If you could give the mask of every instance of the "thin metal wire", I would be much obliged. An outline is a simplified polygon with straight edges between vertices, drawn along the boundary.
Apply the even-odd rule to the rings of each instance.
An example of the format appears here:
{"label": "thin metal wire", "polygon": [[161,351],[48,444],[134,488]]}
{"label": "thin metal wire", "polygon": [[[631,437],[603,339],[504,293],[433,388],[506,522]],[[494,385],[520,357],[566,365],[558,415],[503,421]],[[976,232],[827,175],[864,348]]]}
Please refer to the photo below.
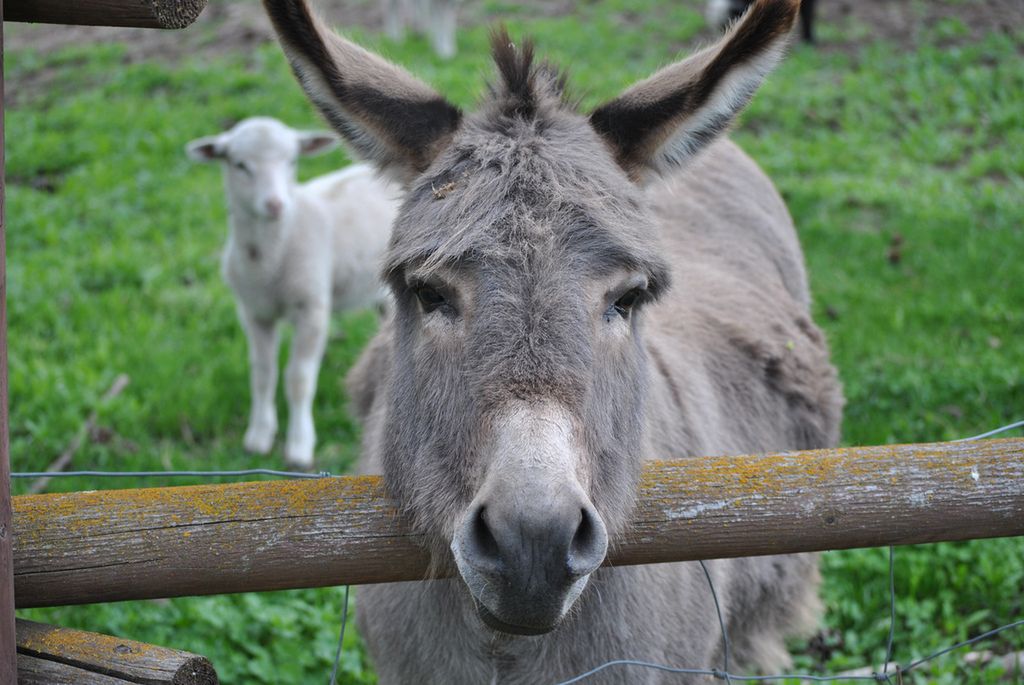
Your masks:
{"label": "thin metal wire", "polygon": [[68,477],[138,477],[142,478],[155,477],[238,477],[254,475],[263,475],[290,478],[304,479],[312,479],[332,477],[330,472],[324,471],[313,473],[296,472],[267,469],[245,469],[243,470],[208,471],[187,470],[177,471],[172,470],[166,471],[74,471],[52,472],[16,472],[10,474],[11,478]]}
{"label": "thin metal wire", "polygon": [[[823,676],[787,674],[760,676],[747,676],[732,674],[728,671],[730,646],[720,606],[711,576],[704,562],[700,563],[710,586],[723,638],[724,669],[688,669],[629,659],[620,659],[609,661],[558,685],[571,685],[608,668],[616,666],[636,666],[677,674],[706,675],[729,682],[733,680],[744,682],[766,682],[789,679],[798,679],[814,682],[859,681],[892,682],[887,668],[892,661],[895,631],[895,617],[894,548],[889,546],[890,593],[890,629],[883,672],[867,676]],[[11,478],[68,477],[137,477],[141,478],[172,477],[193,477],[208,478],[262,475],[287,478],[305,479],[333,477],[330,472],[307,473],[264,469],[215,471],[101,471],[17,472],[9,474]],[[1024,619],[1000,627],[912,662],[905,667],[896,666],[896,674],[905,673],[940,656],[965,646],[971,645],[1007,630],[1024,626]],[[335,685],[342,649],[348,610],[349,586],[346,585],[341,627],[330,684]],[[958,439],[952,442],[979,440],[1024,426],[1024,419],[975,436]]]}
{"label": "thin metal wire", "polygon": [[977,440],[995,435],[1018,428],[1024,427],[1024,419],[989,431],[975,436],[953,440],[952,442],[957,442]]}
{"label": "thin metal wire", "polygon": [[727,673],[716,669],[700,669],[676,668],[650,662],[628,659],[617,659],[603,664],[573,678],[559,683],[556,685],[572,685],[613,666],[634,666],[658,670],[675,674],[698,675],[706,675],[721,680],[730,679],[746,682],[767,682],[790,679],[800,679],[814,682],[855,681],[889,682],[889,677],[880,678],[876,675],[866,676],[841,675],[831,676],[823,676],[784,674],[761,676],[746,676]]}
{"label": "thin metal wire", "polygon": [[336,680],[339,667],[347,621],[350,585],[345,585],[341,623],[338,642],[335,657],[330,679],[330,685],[336,685]]}
{"label": "thin metal wire", "polygon": [[723,673],[727,683],[731,683],[729,672],[729,665],[730,645],[726,628],[716,590],[712,579],[708,569],[704,561],[700,559],[699,563],[705,575],[713,598],[723,640]]}
{"label": "thin metal wire", "polygon": [[895,576],[894,567],[894,546],[889,545],[889,592],[890,614],[890,626],[887,644],[885,662],[882,673],[884,675],[888,673],[888,668],[893,656],[894,648],[894,640],[896,620]]}
{"label": "thin metal wire", "polygon": [[570,685],[578,682],[608,668],[615,666],[637,666],[665,672],[677,674],[698,675],[714,675],[719,672],[705,669],[677,668],[659,664],[637,660],[627,659],[617,659],[603,664],[573,678],[559,683],[556,685]]}
{"label": "thin metal wire", "polygon": [[895,674],[877,673],[868,676],[840,675],[819,676],[804,674],[782,674],[762,676],[750,676],[738,675],[712,669],[697,669],[675,668],[654,663],[627,659],[619,659],[608,662],[568,680],[558,683],[558,685],[571,685],[613,666],[635,666],[679,674],[706,675],[721,679],[732,679],[743,682],[766,682],[789,679],[817,682],[848,681],[869,681],[890,683],[893,676],[897,673],[906,673],[948,653],[987,639],[1007,630],[1024,626],[1024,618],[979,635],[975,637],[955,644],[916,660],[904,667],[897,667]]}
{"label": "thin metal wire", "polygon": [[[761,676],[747,676],[732,674],[728,672],[729,652],[729,643],[716,591],[708,569],[703,561],[699,562],[709,583],[724,641],[724,670],[675,668],[655,663],[629,659],[618,659],[609,661],[575,677],[557,684],[566,685],[579,682],[601,671],[614,666],[635,666],[679,674],[708,675],[720,680],[747,682],[766,682],[790,679],[814,682],[857,681],[863,682],[867,681],[891,683],[891,678],[907,672],[944,654],[980,641],[1004,631],[1024,625],[1024,620],[1005,625],[971,639],[956,644],[913,662],[905,667],[896,666],[892,675],[888,671],[894,652],[896,613],[894,546],[889,546],[889,587],[890,625],[887,643],[885,664],[881,673],[875,672],[870,675],[860,676],[849,675],[817,676],[806,674],[785,674]],[[1024,419],[972,437],[958,439],[952,442],[977,440],[1024,426]]]}
{"label": "thin metal wire", "polygon": [[903,673],[909,671],[938,657],[960,648],[971,645],[1005,631],[1011,629],[1024,626],[1024,619],[1005,625],[997,628],[972,638],[955,644],[912,662],[902,669]]}
{"label": "thin metal wire", "polygon": [[[254,475],[263,475],[288,478],[296,478],[303,479],[333,477],[330,472],[324,471],[310,473],[264,469],[246,469],[242,470],[214,470],[210,471],[200,470],[134,471],[100,471],[94,470],[72,471],[14,472],[10,474],[10,478],[71,477],[138,477],[142,478],[153,477],[240,477]],[[1024,427],[1024,420],[1015,422],[975,436],[953,440],[952,442],[958,442],[976,440],[1006,432],[1018,428]]]}

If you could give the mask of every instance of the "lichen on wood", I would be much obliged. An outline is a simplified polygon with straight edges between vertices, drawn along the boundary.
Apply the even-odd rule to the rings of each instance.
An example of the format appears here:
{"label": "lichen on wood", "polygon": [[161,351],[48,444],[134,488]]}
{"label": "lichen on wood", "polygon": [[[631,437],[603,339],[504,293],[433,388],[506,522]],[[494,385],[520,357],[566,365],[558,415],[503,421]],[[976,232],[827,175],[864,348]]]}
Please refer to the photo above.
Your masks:
{"label": "lichen on wood", "polygon": [[[176,596],[414,580],[427,577],[430,558],[377,477],[365,476],[22,496],[14,498],[15,589],[18,607],[42,606]],[[612,541],[607,564],[622,565],[954,540],[1024,534],[1024,438],[970,442],[842,448],[760,455],[701,457],[647,463],[642,476],[634,519],[625,534]]]}

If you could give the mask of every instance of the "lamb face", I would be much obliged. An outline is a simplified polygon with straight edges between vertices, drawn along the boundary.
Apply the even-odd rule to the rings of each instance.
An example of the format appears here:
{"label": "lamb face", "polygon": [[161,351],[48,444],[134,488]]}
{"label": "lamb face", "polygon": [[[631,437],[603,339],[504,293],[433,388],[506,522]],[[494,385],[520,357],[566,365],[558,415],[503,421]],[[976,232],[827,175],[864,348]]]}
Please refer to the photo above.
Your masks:
{"label": "lamb face", "polygon": [[297,131],[270,117],[254,117],[243,120],[224,133],[199,139],[189,144],[186,151],[195,161],[220,161],[224,163],[226,189],[232,211],[241,213],[250,220],[275,221],[293,209],[297,164],[299,156],[316,154],[333,148],[338,143],[334,136],[326,133]]}

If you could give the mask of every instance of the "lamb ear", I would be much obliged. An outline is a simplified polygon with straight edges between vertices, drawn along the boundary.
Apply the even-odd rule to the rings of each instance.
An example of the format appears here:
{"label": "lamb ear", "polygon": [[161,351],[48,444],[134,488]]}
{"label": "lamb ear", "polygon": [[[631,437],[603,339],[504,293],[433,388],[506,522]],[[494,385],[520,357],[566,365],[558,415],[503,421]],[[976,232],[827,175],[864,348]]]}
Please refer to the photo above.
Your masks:
{"label": "lamb ear", "polygon": [[590,116],[591,125],[610,144],[619,163],[634,179],[641,180],[647,171],[664,172],[684,165],[725,130],[750,99],[765,77],[782,60],[800,4],[800,0],[757,0],[716,44],[682,61],[666,67],[625,91],[621,96],[597,108]]}
{"label": "lamb ear", "polygon": [[225,149],[220,135],[208,136],[193,140],[186,145],[186,153],[189,158],[195,161],[204,162],[211,162],[223,159],[225,155]]}
{"label": "lamb ear", "polygon": [[300,151],[300,155],[307,156],[320,154],[335,148],[338,144],[338,138],[334,135],[329,133],[313,132],[301,133],[299,139]]}
{"label": "lamb ear", "polygon": [[461,111],[426,85],[398,67],[327,30],[319,19],[315,18],[304,0],[264,0],[264,4],[293,70],[309,98],[331,125],[352,147],[356,153],[406,184],[424,171],[450,140],[461,120]]}

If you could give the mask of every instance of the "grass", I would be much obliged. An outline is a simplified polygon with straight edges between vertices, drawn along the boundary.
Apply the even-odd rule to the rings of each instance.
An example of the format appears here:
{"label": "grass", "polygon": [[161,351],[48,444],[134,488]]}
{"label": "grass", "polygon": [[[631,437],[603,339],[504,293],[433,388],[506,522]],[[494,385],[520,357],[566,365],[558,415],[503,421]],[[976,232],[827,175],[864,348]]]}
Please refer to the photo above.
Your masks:
{"label": "grass", "polygon": [[[118,372],[132,377],[124,395],[99,409],[102,427],[75,457],[76,468],[173,469],[284,467],[280,452],[258,460],[241,451],[248,399],[245,342],[217,266],[226,222],[218,171],[187,162],[183,144],[251,114],[269,114],[297,126],[319,126],[275,46],[196,57],[177,63],[124,64],[124,45],[79,45],[57,53],[7,52],[8,88],[43,70],[55,70],[52,88],[23,98],[7,111],[7,213],[12,463],[15,471],[41,470],[61,451]],[[1019,105],[1024,88],[1024,35],[989,35],[978,43],[956,44],[956,21],[940,23],[914,51],[888,42],[868,42],[846,53],[797,48],[744,114],[735,136],[776,181],[800,228],[811,274],[816,318],[828,333],[848,398],[843,440],[848,444],[930,441],[969,435],[1021,417],[1024,406],[1024,263],[1024,136]],[[22,611],[21,616],[197,651],[212,658],[226,683],[296,683],[328,680],[340,614],[341,590],[325,589]],[[898,548],[896,658],[903,662],[1023,616],[1024,538]],[[578,17],[533,18],[519,4],[490,2],[489,11],[503,13],[514,35],[529,31],[544,54],[569,67],[586,105],[594,104],[666,62],[703,27],[694,7],[643,0],[583,3]],[[857,550],[823,555],[827,625],[814,645],[796,645],[798,667],[833,672],[882,661],[888,625],[886,550]],[[375,328],[371,314],[341,316],[325,359],[315,409],[320,437],[316,466],[337,473],[349,468],[357,452],[357,428],[345,412],[344,375]],[[421,39],[398,45],[364,34],[360,38],[412,69],[462,105],[479,97],[488,68],[484,27],[460,32],[460,55],[449,64],[434,59]],[[993,683],[998,669],[967,668],[956,655],[943,659],[915,682]],[[342,683],[376,681],[353,630],[346,635]],[[57,480],[50,490],[142,486],[166,482]],[[306,161],[301,172],[308,177],[344,163],[340,155]],[[1024,648],[1022,630],[989,643],[997,652]],[[822,25],[823,42],[839,37]]]}

